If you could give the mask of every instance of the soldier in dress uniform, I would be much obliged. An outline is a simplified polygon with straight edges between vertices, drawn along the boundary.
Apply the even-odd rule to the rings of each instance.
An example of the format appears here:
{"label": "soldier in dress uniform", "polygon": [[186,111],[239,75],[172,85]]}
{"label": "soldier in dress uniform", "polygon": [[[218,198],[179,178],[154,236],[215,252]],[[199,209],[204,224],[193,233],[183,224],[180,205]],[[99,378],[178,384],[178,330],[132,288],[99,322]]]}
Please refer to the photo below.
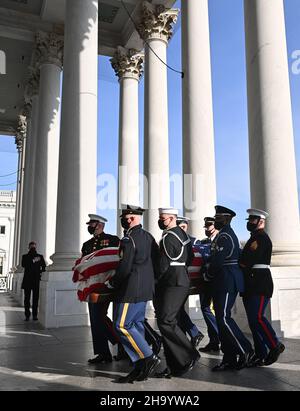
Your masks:
{"label": "soldier in dress uniform", "polygon": [[125,377],[121,377],[118,381],[120,383],[132,383],[135,381],[144,381],[152,374],[160,362],[159,358],[155,355],[147,342],[145,338],[145,315],[147,302],[153,301],[154,289],[155,269],[159,255],[159,250],[155,240],[150,233],[143,230],[141,223],[141,219],[145,210],[139,207],[128,205],[123,207],[121,218],[121,224],[126,232],[125,236],[121,241],[121,245],[120,252],[121,260],[115,276],[107,285],[107,286],[115,289],[116,293],[115,302],[114,325],[124,347],[134,366],[134,370]]}
{"label": "soldier in dress uniform", "polygon": [[231,312],[236,300],[238,293],[244,291],[244,283],[243,274],[239,266],[240,247],[238,239],[230,225],[232,220],[237,215],[234,211],[222,206],[216,206],[215,227],[220,232],[212,244],[212,251],[211,262],[208,270],[207,277],[212,280],[213,294],[213,301],[221,344],[221,348],[224,354],[223,360],[220,365],[214,367],[213,371],[225,371],[229,369],[241,369],[246,367],[254,351],[250,342],[244,335],[236,323],[231,316]]}
{"label": "soldier in dress uniform", "polygon": [[[213,297],[213,293],[212,282],[207,280],[205,275],[206,267],[203,267],[204,280],[202,286],[200,296],[200,301],[202,313],[207,326],[208,333],[209,339],[209,343],[198,351],[206,353],[212,352],[216,352],[215,353],[220,351],[220,344],[218,328],[216,318],[212,310]],[[215,217],[204,217],[204,226],[206,238],[201,241],[201,246],[206,247],[206,254],[209,255],[209,260],[211,255],[211,245],[218,235],[218,231],[215,227]]]}
{"label": "soldier in dress uniform", "polygon": [[277,361],[279,357],[285,350],[285,346],[279,342],[279,340],[271,325],[265,316],[265,312],[269,304],[273,294],[274,287],[270,268],[272,253],[272,243],[268,235],[265,231],[266,220],[269,216],[267,212],[256,209],[250,209],[246,211],[249,215],[247,226],[248,231],[252,234],[243,250],[240,259],[240,266],[243,270],[245,282],[245,289],[243,301],[246,310],[250,328],[253,336],[255,348],[255,354],[251,360],[250,365],[257,366],[270,365]]}
{"label": "soldier in dress uniform", "polygon": [[[186,309],[185,305],[188,300],[188,297],[179,313],[178,320],[178,324],[183,331],[185,333],[189,335],[191,339],[193,346],[197,349],[204,337],[204,336],[198,328],[193,322],[190,317]],[[179,216],[177,219],[177,224],[184,232],[188,234],[192,244],[193,245],[200,243],[200,241],[194,237],[190,236],[188,233],[188,231],[190,220],[189,218]]]}
{"label": "soldier in dress uniform", "polygon": [[[109,302],[99,304],[89,303],[89,309],[91,328],[93,341],[94,353],[96,357],[87,361],[91,364],[108,363],[112,363],[112,357],[109,346],[109,340],[114,346],[118,343],[119,339],[113,327],[112,321],[110,319],[107,315],[109,306]],[[119,247],[120,241],[117,236],[110,235],[105,233],[104,230],[107,220],[99,215],[89,214],[89,220],[87,223],[89,232],[93,237],[82,245],[82,255],[85,256],[103,248],[114,247]]]}
{"label": "soldier in dress uniform", "polygon": [[189,294],[190,282],[187,267],[192,263],[193,253],[191,241],[187,234],[177,225],[178,210],[168,208],[164,209],[159,209],[159,226],[163,233],[162,239],[160,243],[160,271],[157,280],[155,298],[155,307],[159,329],[160,329],[163,339],[164,351],[168,368],[162,372],[156,374],[156,378],[169,378],[173,376],[180,376],[191,370],[199,359],[200,355],[178,325],[178,314]]}

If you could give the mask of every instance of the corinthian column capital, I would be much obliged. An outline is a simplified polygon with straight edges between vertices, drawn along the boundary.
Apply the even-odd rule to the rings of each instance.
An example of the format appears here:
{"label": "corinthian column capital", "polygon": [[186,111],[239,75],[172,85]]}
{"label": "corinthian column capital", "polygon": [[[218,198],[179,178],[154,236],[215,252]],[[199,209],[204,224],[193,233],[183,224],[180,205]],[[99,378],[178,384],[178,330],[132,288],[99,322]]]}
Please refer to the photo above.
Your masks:
{"label": "corinthian column capital", "polygon": [[111,64],[116,74],[119,78],[120,81],[124,78],[133,78],[139,81],[142,76],[144,69],[143,70],[144,58],[144,54],[133,49],[127,49],[119,46],[114,56],[111,60]]}
{"label": "corinthian column capital", "polygon": [[64,45],[63,38],[54,33],[46,33],[41,31],[36,34],[36,56],[38,67],[45,63],[52,64],[56,65],[62,68],[63,60],[63,55]]}
{"label": "corinthian column capital", "polygon": [[139,32],[143,39],[146,41],[150,39],[161,39],[167,42],[170,40],[173,34],[173,26],[177,21],[179,13],[179,9],[168,9],[163,5],[156,5],[152,4],[147,1],[143,1],[142,10],[141,22],[139,26]]}

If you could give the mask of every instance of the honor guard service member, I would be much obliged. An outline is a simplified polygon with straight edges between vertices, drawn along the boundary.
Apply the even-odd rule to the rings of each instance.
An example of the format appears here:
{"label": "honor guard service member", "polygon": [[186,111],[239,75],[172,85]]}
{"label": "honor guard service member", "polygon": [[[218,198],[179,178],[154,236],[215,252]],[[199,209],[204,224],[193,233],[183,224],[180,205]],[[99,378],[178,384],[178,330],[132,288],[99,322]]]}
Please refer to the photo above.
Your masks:
{"label": "honor guard service member", "polygon": [[251,235],[242,252],[240,259],[240,266],[243,270],[245,282],[245,289],[243,301],[246,310],[250,328],[253,336],[255,348],[255,354],[251,359],[250,366],[257,366],[270,365],[277,361],[279,357],[285,350],[285,346],[279,342],[278,338],[275,332],[265,316],[265,312],[273,295],[273,291],[274,287],[270,268],[272,253],[272,242],[265,230],[266,220],[269,215],[267,212],[256,209],[250,209],[246,211],[249,215],[247,228]]}
{"label": "honor guard service member", "polygon": [[[217,322],[214,314],[212,310],[213,300],[213,293],[212,282],[205,278],[205,266],[204,269],[203,282],[200,295],[200,300],[201,310],[207,327],[209,339],[209,344],[199,350],[200,352],[209,353],[218,353],[220,350],[220,343]],[[218,230],[215,229],[215,217],[204,217],[204,226],[206,238],[201,241],[202,246],[206,247],[206,254],[209,255],[208,262],[211,257],[211,246],[213,242],[216,238],[218,234]]]}
{"label": "honor guard service member", "polygon": [[147,302],[153,301],[155,270],[156,262],[159,257],[159,250],[157,245],[153,236],[142,228],[141,221],[142,216],[145,210],[139,207],[127,205],[123,207],[121,218],[121,224],[126,232],[125,236],[121,241],[120,255],[121,259],[120,264],[114,277],[107,285],[116,290],[114,320],[114,325],[124,347],[134,366],[133,370],[128,376],[117,379],[119,383],[132,383],[135,381],[144,381],[152,374],[160,362],[159,358],[155,355],[145,339],[145,315]]}
{"label": "honor guard service member", "polygon": [[177,319],[179,313],[189,294],[189,290],[190,282],[187,267],[191,264],[193,256],[192,244],[189,237],[181,228],[177,226],[177,220],[178,210],[167,208],[161,208],[159,211],[159,227],[163,232],[162,239],[160,243],[160,272],[157,280],[154,305],[156,311],[158,326],[163,338],[164,351],[168,368],[162,372],[156,374],[156,378],[169,378],[173,376],[180,376],[191,370],[199,359],[200,355],[178,325]]}
{"label": "honor guard service member", "polygon": [[[106,363],[112,363],[112,357],[109,346],[109,340],[114,346],[118,343],[119,339],[115,331],[111,320],[107,315],[109,306],[109,302],[100,304],[88,303],[92,335],[93,341],[94,353],[96,357],[87,361],[91,364]],[[110,235],[105,233],[104,230],[107,220],[99,215],[89,214],[89,221],[87,222],[88,228],[88,232],[92,235],[91,239],[83,244],[82,249],[82,255],[85,256],[103,248],[114,247],[119,247],[120,239],[116,236]]]}
{"label": "honor guard service member", "polygon": [[240,247],[238,239],[230,225],[232,220],[237,215],[234,211],[222,206],[216,206],[215,227],[220,232],[212,244],[212,252],[211,261],[208,272],[208,276],[212,281],[213,303],[215,311],[221,344],[221,348],[224,354],[223,360],[220,365],[213,368],[213,371],[224,371],[230,369],[240,369],[245,368],[248,364],[249,359],[253,354],[252,346],[231,316],[231,312],[239,292],[244,292],[244,283],[243,274],[239,266]]}
{"label": "honor guard service member", "polygon": [[[188,297],[185,303],[182,307],[179,313],[178,320],[178,324],[185,334],[187,334],[190,336],[193,346],[197,349],[204,338],[204,335],[200,331],[197,326],[193,323],[188,313],[187,313],[185,305],[189,297]],[[190,219],[186,217],[178,216],[177,219],[177,224],[186,234],[187,232],[193,246],[199,242],[196,238],[192,237],[188,234],[188,230],[190,221]]]}

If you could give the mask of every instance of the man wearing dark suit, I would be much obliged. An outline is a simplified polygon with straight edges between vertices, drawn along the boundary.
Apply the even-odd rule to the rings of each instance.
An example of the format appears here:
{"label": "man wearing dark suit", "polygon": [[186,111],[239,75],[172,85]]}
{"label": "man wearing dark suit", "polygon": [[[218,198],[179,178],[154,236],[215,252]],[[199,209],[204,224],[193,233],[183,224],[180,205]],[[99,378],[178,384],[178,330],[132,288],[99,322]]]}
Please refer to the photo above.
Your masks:
{"label": "man wearing dark suit", "polygon": [[22,266],[24,269],[24,276],[22,286],[24,292],[25,321],[29,321],[31,314],[30,307],[31,295],[32,293],[32,309],[33,321],[38,321],[38,314],[39,292],[41,276],[42,272],[45,272],[46,268],[45,261],[43,255],[37,254],[37,246],[35,242],[31,242],[29,245],[29,250],[28,254],[22,256]]}

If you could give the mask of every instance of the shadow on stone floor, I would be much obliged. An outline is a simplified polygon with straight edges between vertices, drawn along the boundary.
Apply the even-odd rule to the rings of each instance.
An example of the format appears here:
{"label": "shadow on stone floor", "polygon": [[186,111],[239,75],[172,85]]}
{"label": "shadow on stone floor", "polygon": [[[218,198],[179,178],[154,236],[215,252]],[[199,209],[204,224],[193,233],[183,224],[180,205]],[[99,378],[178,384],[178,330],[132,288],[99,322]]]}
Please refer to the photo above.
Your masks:
{"label": "shadow on stone floor", "polygon": [[89,327],[74,327],[65,329],[45,330],[37,323],[19,323],[19,317],[23,316],[22,309],[8,299],[0,295],[0,306],[4,315],[4,320],[0,326],[0,390],[26,390],[72,391],[76,390],[97,391],[142,391],[146,390],[159,391],[245,391],[254,390],[287,391],[300,390],[300,340],[286,340],[287,348],[279,363],[270,368],[255,369],[217,374],[211,372],[211,368],[220,361],[220,357],[204,355],[194,370],[182,378],[175,378],[171,380],[161,380],[151,379],[147,382],[121,386],[113,382],[120,376],[124,375],[130,371],[129,363],[125,362],[99,366],[88,366],[87,359],[93,357],[90,331]]}

